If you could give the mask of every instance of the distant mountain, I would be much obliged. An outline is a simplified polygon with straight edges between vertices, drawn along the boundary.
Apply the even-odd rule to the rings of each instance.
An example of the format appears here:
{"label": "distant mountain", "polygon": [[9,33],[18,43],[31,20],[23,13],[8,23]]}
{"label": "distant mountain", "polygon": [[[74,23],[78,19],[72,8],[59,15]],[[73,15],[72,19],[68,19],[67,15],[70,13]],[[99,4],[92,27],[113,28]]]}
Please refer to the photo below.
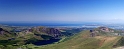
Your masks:
{"label": "distant mountain", "polygon": [[33,32],[35,34],[39,34],[48,35],[53,37],[57,37],[62,36],[61,32],[57,29],[53,28],[39,27],[33,27],[35,28],[31,28],[30,31],[31,32]]}
{"label": "distant mountain", "polygon": [[38,27],[26,27],[28,28],[22,27],[7,27],[9,28],[2,26],[0,29],[0,45],[5,45],[3,46],[8,45],[18,45],[16,46],[22,45],[34,43],[36,43],[40,41],[45,41],[53,39],[55,39],[59,40],[62,36],[61,31],[60,31],[57,29],[53,28],[41,27],[42,26]]}
{"label": "distant mountain", "polygon": [[100,35],[111,36],[116,36],[117,34],[117,36],[121,34],[122,33],[124,33],[123,31],[117,30],[112,29],[107,27],[99,27],[93,30],[90,30],[90,32],[96,34],[96,35]]}
{"label": "distant mountain", "polygon": [[27,29],[22,31],[18,33],[16,33],[18,37],[25,39],[35,38],[39,40],[42,40],[56,38],[60,38],[62,36],[61,32],[57,29],[52,28],[40,27],[32,27],[34,28]]}

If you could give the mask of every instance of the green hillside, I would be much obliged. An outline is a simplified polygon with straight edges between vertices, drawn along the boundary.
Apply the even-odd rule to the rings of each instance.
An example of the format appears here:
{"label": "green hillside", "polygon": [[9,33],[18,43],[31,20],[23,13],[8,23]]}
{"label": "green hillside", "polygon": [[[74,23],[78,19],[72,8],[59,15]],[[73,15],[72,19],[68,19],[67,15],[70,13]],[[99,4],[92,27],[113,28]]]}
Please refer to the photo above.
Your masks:
{"label": "green hillside", "polygon": [[74,35],[70,37],[62,37],[64,38],[60,40],[60,41],[53,44],[44,45],[40,46],[32,45],[34,44],[29,44],[21,46],[13,46],[11,45],[1,46],[0,45],[1,49],[20,49],[18,48],[23,49],[112,49],[119,46],[123,46],[123,37],[121,36],[115,35],[111,33],[115,33],[115,31],[111,29],[107,28],[109,29],[106,28],[102,29],[96,28],[98,29],[90,30],[86,30]]}
{"label": "green hillside", "polygon": [[119,36],[100,36],[90,37],[90,32],[88,31],[85,31],[81,32],[78,34],[74,36],[70,37],[71,38],[65,41],[60,43],[47,45],[45,46],[41,46],[27,45],[28,48],[37,49],[112,49],[115,44],[116,46],[116,44],[119,40],[120,39],[122,38]]}

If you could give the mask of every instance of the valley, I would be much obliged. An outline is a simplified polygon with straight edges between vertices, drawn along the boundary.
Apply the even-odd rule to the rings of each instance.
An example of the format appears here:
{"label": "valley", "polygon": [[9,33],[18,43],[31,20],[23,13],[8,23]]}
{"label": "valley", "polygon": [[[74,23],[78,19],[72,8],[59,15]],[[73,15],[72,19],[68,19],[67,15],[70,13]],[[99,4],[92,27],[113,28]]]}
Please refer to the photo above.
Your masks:
{"label": "valley", "polygon": [[90,27],[86,28],[87,27],[83,28],[67,27],[45,27],[41,26],[33,27],[27,27],[23,26],[25,27],[20,26],[22,27],[13,26],[15,27],[11,26],[7,26],[1,25],[0,34],[0,48],[3,49],[19,49],[17,48],[24,49],[111,49],[116,48],[122,46],[124,46],[123,41],[123,34],[124,32],[120,30],[117,30],[106,27],[88,28]]}

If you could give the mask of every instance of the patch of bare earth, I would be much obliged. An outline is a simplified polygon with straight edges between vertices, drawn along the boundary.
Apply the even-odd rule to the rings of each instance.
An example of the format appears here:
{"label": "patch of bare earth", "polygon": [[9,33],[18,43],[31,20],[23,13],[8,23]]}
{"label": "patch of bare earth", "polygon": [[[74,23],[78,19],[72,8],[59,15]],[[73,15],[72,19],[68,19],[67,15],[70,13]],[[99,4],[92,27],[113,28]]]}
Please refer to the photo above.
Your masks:
{"label": "patch of bare earth", "polygon": [[124,46],[120,47],[114,48],[112,49],[124,49]]}
{"label": "patch of bare earth", "polygon": [[114,37],[104,36],[97,36],[94,38],[99,39],[100,39],[99,47],[100,46],[104,45],[102,44],[107,44],[107,43],[112,41],[116,39],[118,37]]}

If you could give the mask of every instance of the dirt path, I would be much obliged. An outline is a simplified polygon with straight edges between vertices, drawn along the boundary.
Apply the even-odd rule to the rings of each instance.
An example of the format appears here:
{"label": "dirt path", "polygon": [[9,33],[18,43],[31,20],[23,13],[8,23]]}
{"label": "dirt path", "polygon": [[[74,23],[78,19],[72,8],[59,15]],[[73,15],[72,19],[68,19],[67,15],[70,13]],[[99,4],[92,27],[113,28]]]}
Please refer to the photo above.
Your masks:
{"label": "dirt path", "polygon": [[112,49],[124,49],[124,46],[120,47],[114,48]]}

